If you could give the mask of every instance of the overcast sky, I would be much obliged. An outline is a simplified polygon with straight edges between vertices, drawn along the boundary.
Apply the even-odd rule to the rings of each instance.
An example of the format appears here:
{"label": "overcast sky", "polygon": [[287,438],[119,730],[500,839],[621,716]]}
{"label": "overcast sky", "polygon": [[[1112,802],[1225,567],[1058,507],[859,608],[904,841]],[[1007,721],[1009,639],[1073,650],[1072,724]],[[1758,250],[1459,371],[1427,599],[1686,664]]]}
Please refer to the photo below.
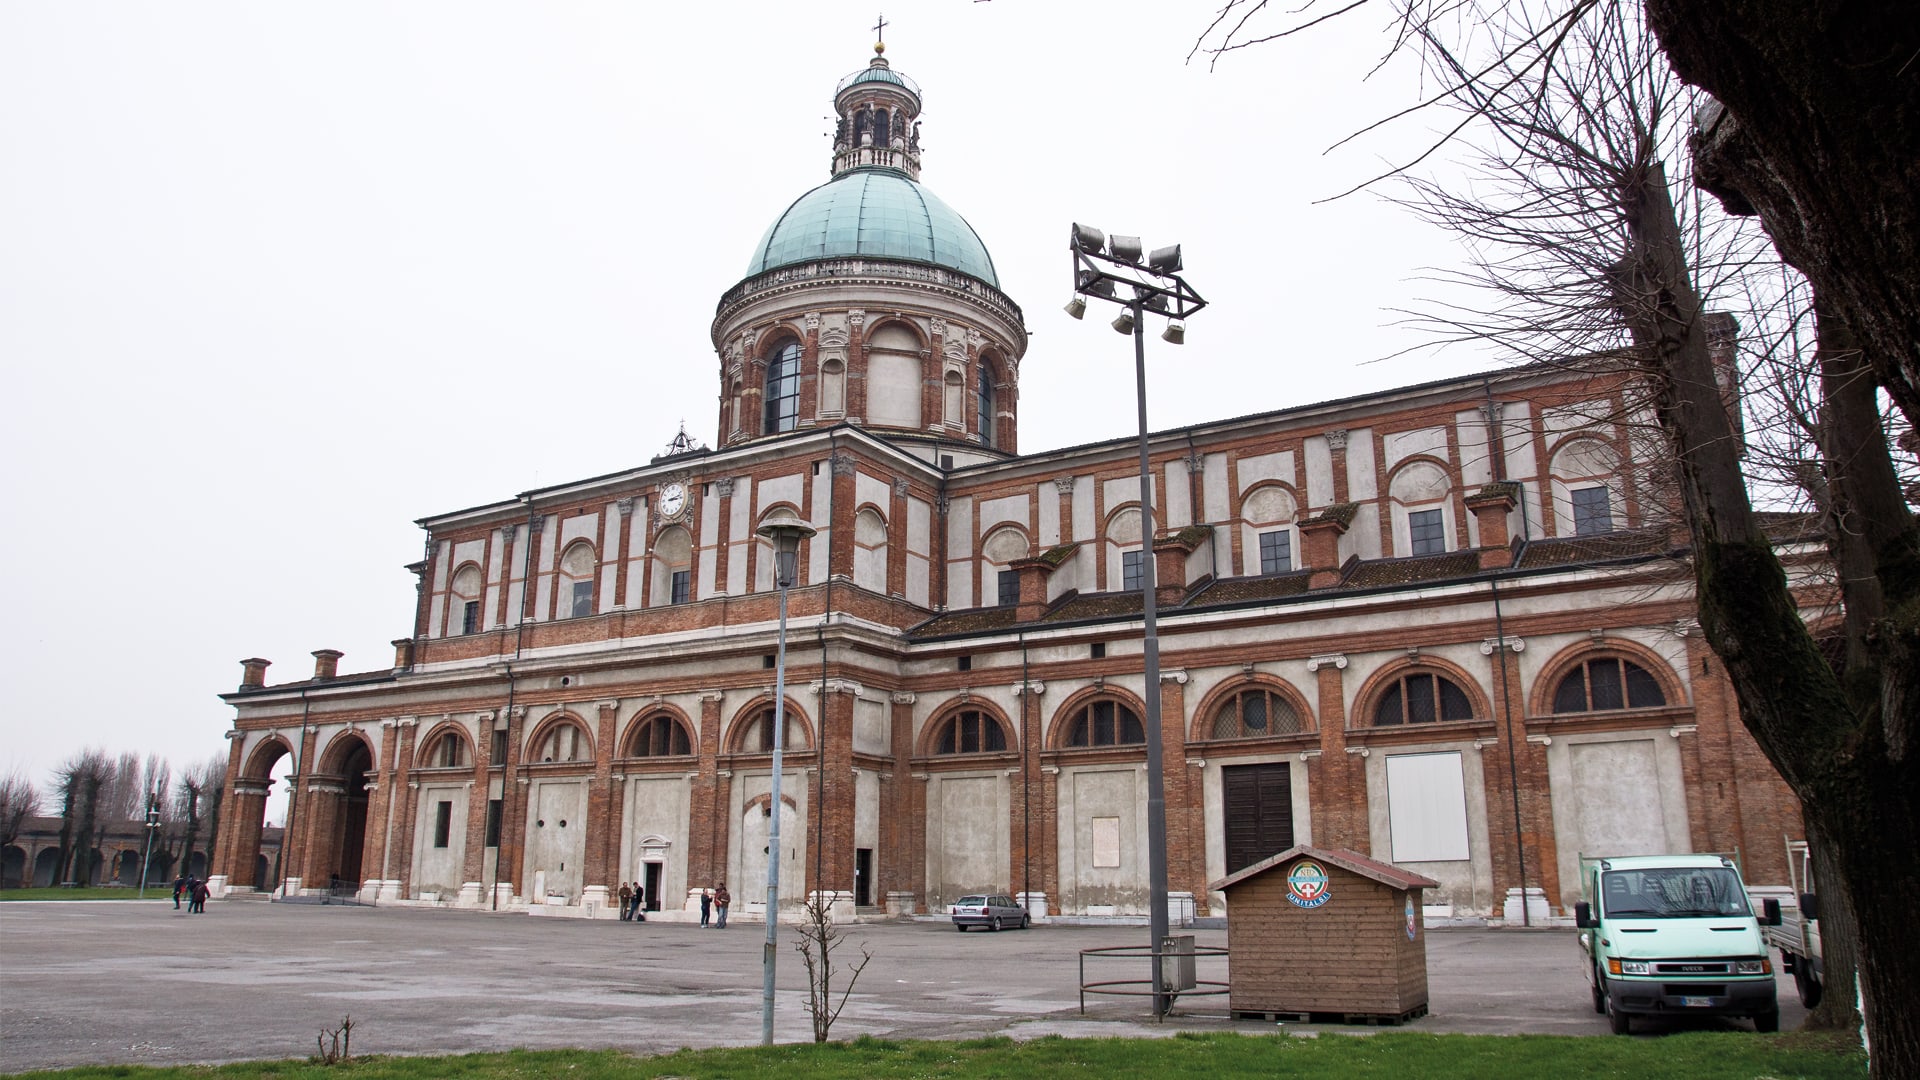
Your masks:
{"label": "overcast sky", "polygon": [[[873,3],[60,3],[0,4],[0,354],[9,406],[0,434],[8,497],[0,543],[8,600],[0,764],[39,776],[86,744],[189,762],[224,753],[232,712],[214,697],[238,684],[241,657],[271,658],[270,682],[306,678],[315,648],[344,649],[343,672],[384,668],[411,626],[418,517],[647,462],[685,425],[711,445],[719,384],[708,324],[766,227],[792,200],[829,177],[832,88],[871,58]],[[1069,321],[1068,225],[1076,220],[1185,247],[1189,281],[1211,301],[1179,350],[1149,338],[1150,423],[1157,429],[1378,390],[1488,366],[1466,350],[1373,362],[1417,342],[1390,310],[1423,294],[1422,269],[1461,261],[1453,241],[1369,195],[1317,206],[1420,140],[1417,129],[1322,155],[1341,136],[1416,99],[1418,85],[1400,68],[1362,80],[1385,43],[1368,8],[1312,36],[1235,55],[1213,70],[1184,58],[1213,11],[1206,3],[942,1],[887,5],[889,60],[923,87],[924,182],[975,226],[1033,334],[1020,381],[1021,448],[1033,451],[1132,434],[1131,350],[1099,320]]]}

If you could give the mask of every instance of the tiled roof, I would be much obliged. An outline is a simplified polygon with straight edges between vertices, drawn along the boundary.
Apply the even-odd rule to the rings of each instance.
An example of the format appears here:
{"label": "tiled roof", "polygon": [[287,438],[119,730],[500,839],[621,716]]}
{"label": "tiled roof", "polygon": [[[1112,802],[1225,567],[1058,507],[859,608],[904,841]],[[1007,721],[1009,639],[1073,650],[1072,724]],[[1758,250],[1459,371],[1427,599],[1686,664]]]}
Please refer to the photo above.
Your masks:
{"label": "tiled roof", "polygon": [[1045,623],[1067,622],[1086,619],[1124,617],[1143,614],[1143,601],[1139,592],[1130,591],[1102,593],[1078,594],[1066,599],[1042,616],[1039,621]]}
{"label": "tiled roof", "polygon": [[1187,602],[1186,607],[1197,607],[1295,596],[1307,592],[1311,571],[1297,571],[1289,574],[1219,580],[1204,588]]}
{"label": "tiled roof", "polygon": [[258,688],[245,688],[235,692],[248,694],[296,690],[306,688],[323,687],[385,681],[391,681],[394,676],[392,669],[381,670],[357,673],[341,674],[329,679],[311,679],[274,684]]}
{"label": "tiled roof", "polygon": [[1644,529],[1596,535],[1536,540],[1526,543],[1517,566],[1526,569],[1611,561],[1665,554],[1672,550],[1667,533],[1661,529]]}
{"label": "tiled roof", "polygon": [[1005,629],[1015,625],[1017,608],[1010,606],[971,609],[939,615],[910,629],[910,633],[916,637],[934,637],[956,634],[982,632]]}
{"label": "tiled roof", "polygon": [[1473,576],[1480,573],[1479,556],[1473,549],[1436,555],[1360,562],[1341,584],[1342,588],[1367,588],[1400,585]]}
{"label": "tiled roof", "polygon": [[1321,849],[1305,845],[1298,845],[1288,850],[1255,863],[1210,884],[1209,890],[1219,891],[1302,857],[1308,857],[1378,881],[1395,889],[1406,890],[1437,887],[1440,883],[1435,880],[1347,849]]}

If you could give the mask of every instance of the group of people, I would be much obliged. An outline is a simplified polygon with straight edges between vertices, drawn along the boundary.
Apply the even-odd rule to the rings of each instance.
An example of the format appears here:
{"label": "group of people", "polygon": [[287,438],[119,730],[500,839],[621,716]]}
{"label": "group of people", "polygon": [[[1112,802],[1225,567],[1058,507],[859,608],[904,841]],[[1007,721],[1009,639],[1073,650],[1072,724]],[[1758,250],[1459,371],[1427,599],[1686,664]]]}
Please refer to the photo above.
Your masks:
{"label": "group of people", "polygon": [[[731,895],[723,880],[716,888],[700,890],[700,927],[724,929],[727,923],[727,915],[731,902]],[[646,922],[646,890],[640,881],[622,882],[618,891],[620,903],[620,920]]]}
{"label": "group of people", "polygon": [[210,896],[210,889],[206,882],[190,875],[183,875],[176,878],[173,884],[173,900],[175,909],[179,911],[183,895],[188,901],[187,912],[192,913],[203,913],[205,902]]}

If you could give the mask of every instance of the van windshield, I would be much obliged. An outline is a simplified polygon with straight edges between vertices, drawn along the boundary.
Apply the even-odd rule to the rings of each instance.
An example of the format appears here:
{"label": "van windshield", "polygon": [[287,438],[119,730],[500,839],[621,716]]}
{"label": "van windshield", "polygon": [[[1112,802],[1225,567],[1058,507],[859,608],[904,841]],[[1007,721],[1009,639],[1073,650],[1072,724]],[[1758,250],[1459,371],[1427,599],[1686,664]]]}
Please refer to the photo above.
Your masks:
{"label": "van windshield", "polygon": [[1609,871],[1602,873],[1603,906],[1605,914],[1612,917],[1647,918],[1680,918],[1710,916],[1746,916],[1751,912],[1737,873],[1726,867],[1688,867]]}

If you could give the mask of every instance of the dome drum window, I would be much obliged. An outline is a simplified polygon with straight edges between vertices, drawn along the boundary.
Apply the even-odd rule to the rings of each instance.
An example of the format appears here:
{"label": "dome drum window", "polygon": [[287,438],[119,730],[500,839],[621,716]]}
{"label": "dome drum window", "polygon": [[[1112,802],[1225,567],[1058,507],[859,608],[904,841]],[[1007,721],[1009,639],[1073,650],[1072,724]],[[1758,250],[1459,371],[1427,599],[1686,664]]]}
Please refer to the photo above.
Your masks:
{"label": "dome drum window", "polygon": [[1552,709],[1554,714],[1664,707],[1668,703],[1658,683],[1646,669],[1631,661],[1616,657],[1603,657],[1584,661],[1561,680],[1555,692]]}

